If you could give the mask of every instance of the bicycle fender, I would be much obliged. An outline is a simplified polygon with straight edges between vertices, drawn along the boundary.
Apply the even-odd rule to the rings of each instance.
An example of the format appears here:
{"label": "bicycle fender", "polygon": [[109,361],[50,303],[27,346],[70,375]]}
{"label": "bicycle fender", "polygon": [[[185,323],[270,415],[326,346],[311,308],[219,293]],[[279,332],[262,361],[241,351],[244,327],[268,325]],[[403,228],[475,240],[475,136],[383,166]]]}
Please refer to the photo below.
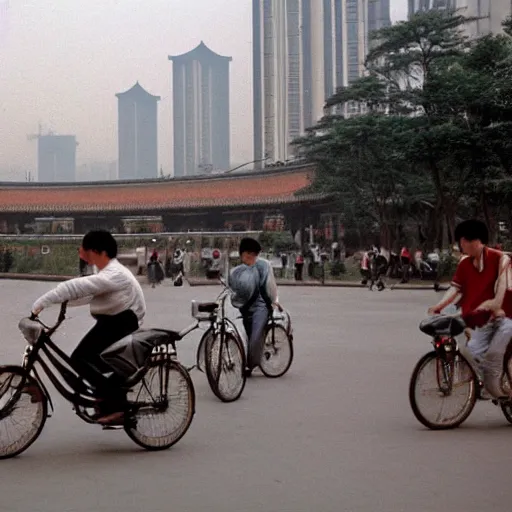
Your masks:
{"label": "bicycle fender", "polygon": [[27,376],[32,378],[36,381],[40,388],[43,394],[47,400],[52,412],[54,412],[54,408],[52,400],[47,389],[34,367],[32,370],[33,375],[30,373],[23,367],[19,365],[0,365],[0,371],[14,371],[19,372]]}

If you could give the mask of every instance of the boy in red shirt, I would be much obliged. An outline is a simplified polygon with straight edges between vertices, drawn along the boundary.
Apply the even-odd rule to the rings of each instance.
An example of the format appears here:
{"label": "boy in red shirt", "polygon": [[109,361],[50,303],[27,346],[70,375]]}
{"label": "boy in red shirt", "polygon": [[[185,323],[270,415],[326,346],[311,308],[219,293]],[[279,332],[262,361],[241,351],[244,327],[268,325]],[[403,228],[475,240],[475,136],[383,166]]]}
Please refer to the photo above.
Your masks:
{"label": "boy in red shirt", "polygon": [[512,307],[508,292],[508,277],[510,270],[510,258],[500,251],[487,247],[489,235],[485,224],[477,220],[467,220],[458,225],[455,231],[455,237],[462,251],[467,257],[461,259],[455,273],[450,288],[441,302],[429,309],[429,314],[439,314],[447,305],[457,302],[461,308],[463,316],[478,310],[493,311],[494,320],[481,327],[474,328],[467,346],[470,354],[479,367],[485,358],[484,378],[487,389],[495,396],[504,394],[496,386],[495,372],[488,372],[485,368],[496,367],[501,369],[504,354],[512,335]]}

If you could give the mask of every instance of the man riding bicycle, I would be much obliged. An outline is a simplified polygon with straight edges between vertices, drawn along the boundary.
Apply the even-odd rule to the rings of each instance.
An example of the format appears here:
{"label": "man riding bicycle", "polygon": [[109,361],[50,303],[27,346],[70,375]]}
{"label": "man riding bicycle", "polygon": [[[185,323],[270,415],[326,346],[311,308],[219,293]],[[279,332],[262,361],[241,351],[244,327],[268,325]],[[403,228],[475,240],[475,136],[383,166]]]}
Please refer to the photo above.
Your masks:
{"label": "man riding bicycle", "polygon": [[512,302],[508,287],[510,268],[510,258],[500,251],[487,247],[489,235],[486,225],[479,220],[469,220],[461,223],[456,227],[455,238],[465,256],[460,260],[449,289],[441,301],[429,309],[429,314],[439,314],[444,308],[453,303],[457,303],[461,308],[463,318],[478,312],[491,312],[482,315],[483,321],[476,321],[467,348],[461,346],[461,352],[469,359],[474,361],[478,369],[483,372],[485,387],[494,396],[502,395],[499,379],[501,375],[503,357],[512,335]]}
{"label": "man riding bicycle", "polygon": [[261,246],[257,240],[250,238],[243,238],[240,243],[239,252],[242,264],[234,269],[229,278],[229,283],[235,294],[232,300],[233,305],[239,309],[242,315],[244,327],[246,331],[248,343],[247,356],[247,366],[246,375],[250,376],[254,368],[258,367],[261,356],[265,328],[272,313],[272,308],[274,304],[278,305],[277,287],[274,276],[272,267],[268,261],[259,257]]}
{"label": "man riding bicycle", "polygon": [[84,236],[80,250],[80,257],[90,265],[95,265],[99,270],[98,274],[72,279],[62,283],[38,299],[32,307],[32,314],[37,315],[48,306],[69,301],[78,301],[82,304],[90,303],[90,311],[96,323],[80,342],[71,356],[74,369],[93,385],[98,387],[99,393],[103,395],[104,400],[98,410],[97,421],[101,423],[111,423],[120,419],[123,413],[119,411],[119,404],[125,399],[115,378],[109,380],[110,386],[106,390],[104,378],[100,374],[113,372],[111,368],[102,360],[101,353],[115,342],[132,333],[140,327],[146,312],[146,306],[141,286],[131,272],[117,260],[117,243],[109,231],[90,231]]}

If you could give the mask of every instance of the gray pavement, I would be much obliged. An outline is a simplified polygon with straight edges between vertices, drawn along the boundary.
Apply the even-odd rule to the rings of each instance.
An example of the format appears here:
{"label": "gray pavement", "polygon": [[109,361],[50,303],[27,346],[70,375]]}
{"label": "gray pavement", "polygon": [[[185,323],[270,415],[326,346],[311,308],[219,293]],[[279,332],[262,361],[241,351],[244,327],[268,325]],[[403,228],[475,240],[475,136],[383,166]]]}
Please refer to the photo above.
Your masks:
{"label": "gray pavement", "polygon": [[[430,348],[428,339],[416,329],[427,306],[438,298],[433,291],[385,291],[381,293],[358,289],[328,288],[282,288],[281,299],[294,316],[296,358],[288,376],[276,381],[257,376],[249,381],[240,401],[225,405],[213,397],[203,374],[193,371],[197,394],[197,412],[189,432],[174,448],[161,453],[147,453],[137,448],[122,431],[108,432],[81,422],[63,400],[57,400],[55,415],[49,419],[41,437],[20,458],[0,462],[0,512],[136,512],[143,511],[242,512],[457,511],[507,510],[512,495],[508,473],[512,459],[512,429],[491,403],[478,403],[470,418],[459,430],[444,432],[428,432],[413,417],[407,397],[409,376],[418,358]],[[17,364],[24,346],[16,324],[37,296],[53,284],[2,280],[0,361]],[[146,326],[181,328],[189,323],[190,299],[210,300],[216,289],[163,286],[146,292],[148,311]],[[70,309],[71,317],[55,338],[69,351],[92,322],[86,309]],[[180,344],[178,351],[182,362],[192,365],[199,336],[196,332]],[[51,320],[57,309],[46,313]]]}

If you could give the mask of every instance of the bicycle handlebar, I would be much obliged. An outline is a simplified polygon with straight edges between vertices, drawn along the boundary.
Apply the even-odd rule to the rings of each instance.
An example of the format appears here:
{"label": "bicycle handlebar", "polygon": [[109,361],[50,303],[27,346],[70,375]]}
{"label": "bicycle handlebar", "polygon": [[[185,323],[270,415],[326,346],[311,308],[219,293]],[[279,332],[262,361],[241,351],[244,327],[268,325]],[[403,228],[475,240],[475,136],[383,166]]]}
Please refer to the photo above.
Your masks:
{"label": "bicycle handlebar", "polygon": [[66,318],[66,316],[68,301],[61,303],[60,311],[57,320],[56,324],[54,326],[50,327],[46,325],[40,320],[38,316],[33,313],[31,314],[30,319],[37,322],[45,328],[48,336],[51,336],[60,326]]}

